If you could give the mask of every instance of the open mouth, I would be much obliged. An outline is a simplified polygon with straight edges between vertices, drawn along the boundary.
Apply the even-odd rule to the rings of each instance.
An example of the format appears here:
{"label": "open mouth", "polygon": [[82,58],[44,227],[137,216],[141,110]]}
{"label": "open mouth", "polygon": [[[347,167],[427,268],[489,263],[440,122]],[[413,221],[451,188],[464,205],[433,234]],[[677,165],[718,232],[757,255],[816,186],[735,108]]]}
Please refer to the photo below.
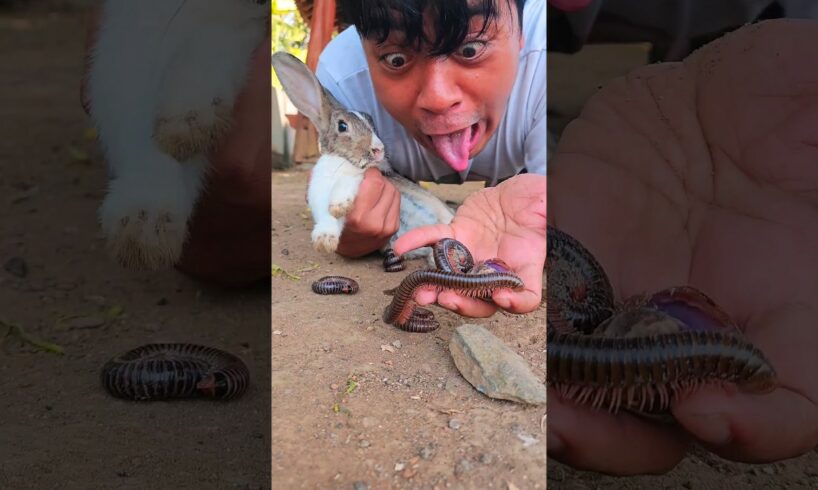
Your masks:
{"label": "open mouth", "polygon": [[461,172],[467,168],[470,154],[480,140],[483,132],[482,126],[479,121],[469,126],[457,131],[445,134],[431,135],[425,135],[428,138],[429,144],[444,161],[457,172]]}

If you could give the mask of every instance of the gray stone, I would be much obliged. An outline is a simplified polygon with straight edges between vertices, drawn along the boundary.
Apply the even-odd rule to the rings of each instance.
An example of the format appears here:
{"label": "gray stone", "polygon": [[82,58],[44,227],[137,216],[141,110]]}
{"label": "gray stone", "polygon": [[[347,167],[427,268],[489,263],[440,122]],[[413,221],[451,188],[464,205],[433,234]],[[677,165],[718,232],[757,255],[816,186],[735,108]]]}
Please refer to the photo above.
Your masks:
{"label": "gray stone", "polygon": [[453,334],[449,347],[455,364],[462,376],[480,392],[490,397],[534,405],[545,404],[547,391],[544,383],[535,376],[524,359],[481,326],[472,324],[465,324],[458,327]]}

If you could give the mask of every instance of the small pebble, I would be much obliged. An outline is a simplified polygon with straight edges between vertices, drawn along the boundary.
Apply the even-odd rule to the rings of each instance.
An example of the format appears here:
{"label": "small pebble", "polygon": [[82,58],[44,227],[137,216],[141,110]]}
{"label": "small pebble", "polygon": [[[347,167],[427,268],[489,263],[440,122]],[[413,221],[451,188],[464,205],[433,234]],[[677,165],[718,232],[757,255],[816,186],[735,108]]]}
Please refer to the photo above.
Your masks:
{"label": "small pebble", "polygon": [[479,462],[486,465],[493,463],[494,459],[492,455],[487,453],[481,453],[478,458]]}
{"label": "small pebble", "polygon": [[353,490],[369,490],[369,487],[370,488],[366,482],[361,481],[357,481],[353,483]]}
{"label": "small pebble", "polygon": [[470,471],[473,467],[472,463],[466,459],[462,459],[455,465],[454,472],[457,477],[459,477]]}
{"label": "small pebble", "polygon": [[403,463],[396,463],[394,469],[397,473],[397,471],[401,471],[405,468],[405,464]]}
{"label": "small pebble", "polygon": [[287,256],[289,255],[289,250],[285,248],[286,249],[282,249],[281,252],[282,255]]}
{"label": "small pebble", "polygon": [[416,474],[416,470],[412,468],[406,468],[401,472],[402,477],[406,479],[410,479]]}
{"label": "small pebble", "polygon": [[370,447],[371,443],[367,440],[364,439],[359,442],[359,447],[363,448],[367,448]]}
{"label": "small pebble", "polygon": [[427,460],[431,459],[434,455],[434,449],[430,446],[426,446],[419,449],[418,454],[423,460]]}
{"label": "small pebble", "polygon": [[455,419],[450,419],[448,425],[450,429],[457,430],[461,427],[461,423],[459,420]]}
{"label": "small pebble", "polygon": [[7,260],[4,265],[5,270],[11,274],[17,277],[22,278],[26,276],[28,272],[28,267],[26,262],[23,258],[18,256],[14,256]]}
{"label": "small pebble", "polygon": [[331,350],[331,344],[327,342],[326,342],[322,344],[321,347],[324,352],[330,352]]}
{"label": "small pebble", "polygon": [[396,340],[392,342],[392,347],[393,345],[396,349],[400,349],[402,346],[402,344],[400,340]]}

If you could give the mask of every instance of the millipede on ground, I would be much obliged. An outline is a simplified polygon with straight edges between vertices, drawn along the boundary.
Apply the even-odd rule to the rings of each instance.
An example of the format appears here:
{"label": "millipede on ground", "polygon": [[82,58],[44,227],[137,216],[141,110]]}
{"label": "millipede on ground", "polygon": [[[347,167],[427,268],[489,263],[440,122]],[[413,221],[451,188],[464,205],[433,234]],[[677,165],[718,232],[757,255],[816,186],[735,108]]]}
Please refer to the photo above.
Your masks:
{"label": "millipede on ground", "polygon": [[386,293],[393,295],[393,299],[384,312],[383,321],[406,331],[424,333],[436,330],[440,326],[431,311],[416,306],[413,299],[417,290],[426,286],[432,286],[438,289],[451,289],[462,295],[489,301],[494,290],[502,288],[519,289],[524,286],[519,277],[509,271],[507,266],[498,258],[475,264],[468,249],[458,241],[451,239],[445,239],[435,243],[433,255],[438,270],[429,270],[415,271],[404,278],[399,287]]}
{"label": "millipede on ground", "polygon": [[393,249],[389,248],[384,252],[383,267],[386,272],[397,272],[405,270],[405,264],[403,259],[395,253]]}
{"label": "millipede on ground", "polygon": [[547,260],[547,383],[566,399],[615,412],[623,408],[644,415],[666,415],[671,403],[706,383],[733,383],[742,391],[761,394],[774,390],[777,384],[775,372],[763,353],[746,338],[726,313],[701,291],[688,286],[671,288],[640,297],[630,298],[618,305],[614,303],[612,290],[605,272],[589,252],[574,238],[549,225]]}
{"label": "millipede on ground", "polygon": [[355,280],[342,276],[325,276],[312,283],[312,289],[315,293],[324,295],[337,294],[354,294],[358,292],[359,286]]}
{"label": "millipede on ground", "polygon": [[188,343],[158,343],[144,345],[131,350],[107,362],[102,369],[102,384],[109,393],[115,397],[133,400],[145,401],[198,397],[226,400],[240,397],[249,385],[249,372],[246,366],[237,356],[218,349]]}

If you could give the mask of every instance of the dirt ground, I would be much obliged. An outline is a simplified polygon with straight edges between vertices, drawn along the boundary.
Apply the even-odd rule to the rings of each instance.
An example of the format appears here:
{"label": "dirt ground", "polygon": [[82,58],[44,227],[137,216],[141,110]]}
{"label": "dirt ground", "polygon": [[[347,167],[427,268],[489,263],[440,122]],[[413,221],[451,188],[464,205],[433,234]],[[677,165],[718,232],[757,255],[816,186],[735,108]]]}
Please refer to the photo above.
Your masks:
{"label": "dirt ground", "polygon": [[[764,488],[799,489],[818,488],[818,449],[796,458],[769,465],[756,465],[738,464],[724,460],[698,447],[673,470],[665,475],[618,478],[590,472],[579,471],[550,459],[547,466],[548,482],[551,488],[573,490],[598,489],[657,489],[662,488],[715,489]],[[641,44],[625,45],[589,45],[576,55],[549,54],[548,66],[549,128],[557,134],[579,113],[584,103],[601,85],[647,62],[648,46]]]}
{"label": "dirt ground", "polygon": [[[447,347],[454,328],[467,320],[435,307],[442,328],[430,334],[411,334],[383,323],[380,317],[390,300],[382,291],[397,286],[404,275],[426,265],[414,260],[403,273],[383,273],[380,256],[351,261],[315,252],[308,243],[312,222],[304,201],[305,168],[290,171],[273,173],[273,265],[299,277],[295,279],[281,273],[273,278],[272,322],[273,330],[273,478],[279,488],[353,488],[354,482],[365,482],[369,488],[453,488],[472,489],[545,489],[545,436],[539,424],[546,410],[487,398],[472,388],[458,373]],[[486,327],[526,359],[537,375],[544,379],[545,307],[529,315],[497,314],[489,319],[469,321]],[[318,296],[311,291],[311,283],[324,275],[343,274],[360,282],[360,293],[350,296]],[[434,189],[440,196],[460,201],[467,192],[446,185]],[[352,390],[350,380],[358,385]]]}
{"label": "dirt ground", "polygon": [[[64,356],[39,352],[9,337],[0,356],[0,489],[19,489],[270,488],[269,288],[229,292],[208,288],[172,271],[160,274],[133,274],[121,269],[106,255],[95,216],[106,185],[105,167],[96,150],[96,141],[86,136],[87,119],[79,104],[85,22],[81,13],[0,12],[0,260],[1,266],[14,256],[24,259],[28,273],[21,278],[0,267],[0,320],[22,326],[28,334],[62,346]],[[203,401],[139,404],[109,397],[100,386],[100,369],[108,359],[138,345],[155,341],[195,342],[222,348],[241,356],[251,371],[251,388],[241,399],[226,404]],[[0,337],[8,330],[0,325]]]}

